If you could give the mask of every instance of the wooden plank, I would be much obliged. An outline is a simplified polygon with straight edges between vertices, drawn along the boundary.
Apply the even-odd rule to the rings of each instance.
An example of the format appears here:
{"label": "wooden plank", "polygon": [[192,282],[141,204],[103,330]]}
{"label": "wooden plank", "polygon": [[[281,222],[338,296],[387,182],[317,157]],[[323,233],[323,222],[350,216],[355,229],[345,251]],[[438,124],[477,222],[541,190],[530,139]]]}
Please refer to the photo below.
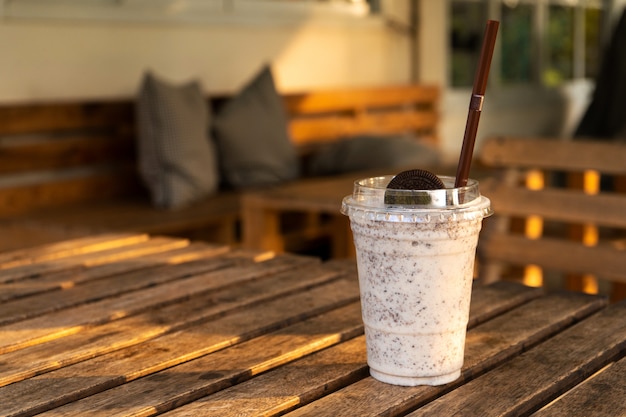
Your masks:
{"label": "wooden plank", "polygon": [[47,207],[51,207],[90,201],[101,201],[114,197],[134,195],[144,193],[143,189],[136,174],[135,165],[109,171],[91,173],[73,178],[61,179],[51,182],[30,184],[6,188],[0,188],[0,216],[9,216]]}
{"label": "wooden plank", "polygon": [[622,355],[626,347],[626,322],[624,318],[626,311],[626,302],[612,305],[599,313],[568,329],[494,370],[470,382],[410,415],[414,416],[462,413],[469,415],[526,415],[542,407]]}
{"label": "wooden plank", "polygon": [[331,259],[324,262],[324,267],[328,269],[350,274],[356,276],[357,272],[357,266],[355,260],[337,259]]}
{"label": "wooden plank", "polygon": [[48,292],[0,304],[0,326],[19,321],[41,316],[48,313],[65,309],[158,285],[184,277],[202,274],[232,265],[233,261],[220,258],[210,259],[173,265],[157,266],[115,275],[85,282],[80,285],[74,285],[71,281],[65,284],[64,290],[52,293]]}
{"label": "wooden plank", "polygon": [[82,102],[68,102],[4,105],[0,106],[0,134],[14,134],[55,131],[88,128],[117,127],[132,124],[134,116],[133,102],[129,100],[122,101]]}
{"label": "wooden plank", "polygon": [[150,268],[162,265],[171,265],[198,260],[224,254],[231,249],[225,246],[194,242],[184,247],[172,250],[166,245],[154,247],[154,253],[145,254],[131,259],[123,259],[78,270],[64,271],[47,274],[39,277],[35,280],[29,280],[0,284],[0,302],[16,299],[75,286],[81,283],[113,275],[126,273],[144,268]]}
{"label": "wooden plank", "polygon": [[140,231],[152,234],[170,234],[188,230],[203,228],[212,225],[220,225],[226,222],[234,223],[237,219],[240,205],[238,193],[225,191],[186,207],[175,210],[162,210],[156,209],[146,200],[131,198],[122,200],[106,201],[95,204],[91,203],[73,205],[71,210],[61,207],[38,212],[30,215],[31,222],[44,225],[53,224],[60,224],[71,227],[95,231],[101,230]]}
{"label": "wooden plank", "polygon": [[[500,183],[492,178],[481,182],[481,193],[491,200],[494,211],[499,215],[522,216],[537,215],[547,219],[584,224],[589,223],[594,223],[605,226],[626,228],[626,196],[612,193],[604,193],[592,195],[565,189],[553,189],[531,190],[521,187],[514,187]],[[567,210],[562,209],[567,206]]]}
{"label": "wooden plank", "polygon": [[0,174],[19,173],[57,169],[64,170],[75,167],[104,164],[119,163],[124,160],[136,161],[134,138],[127,136],[119,136],[107,135],[97,132],[88,136],[84,134],[38,141],[8,145],[4,144],[0,147]]}
{"label": "wooden plank", "polygon": [[[80,415],[86,413],[92,416],[109,416],[135,414],[149,415],[158,410],[162,412],[247,379],[273,368],[298,359],[358,335],[362,332],[360,308],[357,302],[257,338],[141,378],[58,408],[54,412]],[[120,403],[124,405],[124,411],[119,407]]]}
{"label": "wooden plank", "polygon": [[352,193],[355,180],[367,177],[389,174],[389,169],[369,170],[365,172],[355,172],[336,176],[305,179],[292,183],[287,183],[261,192],[251,191],[247,192],[242,195],[243,206],[249,200],[251,204],[259,205],[266,208],[279,209],[286,211],[325,212],[331,214],[338,214],[341,201],[345,196]]}
{"label": "wooden plank", "polygon": [[410,105],[416,103],[421,103],[432,106],[438,102],[440,95],[440,87],[433,85],[399,85],[397,86],[374,87],[339,89],[315,91],[304,93],[291,93],[284,96],[285,105],[289,115],[334,112],[358,108],[385,107],[393,106]]}
{"label": "wooden plank", "polygon": [[503,261],[515,265],[535,264],[550,269],[574,273],[594,273],[601,277],[621,282],[626,282],[626,252],[618,247],[607,245],[589,247],[577,242],[557,239],[545,238],[532,240],[520,235],[494,234],[480,242],[479,252],[481,257],[485,257],[493,261]]}
{"label": "wooden plank", "polygon": [[362,134],[397,134],[424,131],[434,136],[433,132],[436,128],[438,120],[437,114],[433,112],[417,111],[399,111],[397,112],[388,112],[381,114],[363,114],[356,117],[336,115],[312,118],[293,119],[289,121],[289,130],[292,141],[297,145],[304,145],[311,142],[328,141],[336,141],[337,139]]}
{"label": "wooden plank", "polygon": [[[608,176],[619,181],[626,171],[626,144],[591,141],[569,141],[532,138],[501,137],[487,139],[482,150],[482,162],[489,166],[502,167],[503,177],[481,182],[481,192],[491,199],[493,208],[496,214],[492,230],[487,227],[480,241],[479,252],[485,266],[481,274],[488,280],[499,279],[500,271],[507,265],[535,265],[563,274],[568,274],[568,288],[582,290],[582,281],[571,274],[590,274],[599,278],[616,281],[615,291],[611,290],[611,299],[619,299],[619,285],[626,283],[626,258],[624,251],[610,240],[612,236],[621,236],[626,228],[626,195],[603,186],[599,193],[584,190],[582,173],[593,169],[604,178]],[[545,178],[563,171],[568,171],[566,188],[541,188],[538,184],[532,185],[538,190],[530,190],[520,187],[527,170],[540,170]],[[527,228],[534,226],[532,240],[515,235],[518,231],[509,230],[510,222],[523,218]],[[582,227],[589,231],[599,232],[595,239],[593,233],[585,236],[592,238],[583,240]],[[545,223],[546,234],[541,230]],[[572,234],[568,230],[580,232]],[[512,236],[502,236],[508,233]]]}
{"label": "wooden plank", "polygon": [[60,242],[87,236],[94,235],[76,228],[53,228],[51,227],[43,228],[39,225],[35,225],[24,219],[17,220],[13,219],[2,219],[0,222],[0,253],[10,251],[26,248],[34,247],[55,242]]}
{"label": "wooden plank", "polygon": [[[361,336],[279,368],[246,382],[224,390],[172,411],[167,416],[208,416],[263,415],[277,415],[308,403],[366,377],[368,373],[366,363],[365,338]],[[537,291],[522,291],[518,284],[477,288],[472,304],[470,327],[486,319],[496,311],[501,311],[507,307],[502,301],[506,300],[513,303],[518,302],[517,297],[537,296]],[[339,262],[333,261],[326,265],[340,271],[349,271],[354,262]],[[495,303],[495,311],[490,305]]]}
{"label": "wooden plank", "polygon": [[0,277],[0,282],[12,282],[31,278],[47,274],[69,270],[74,272],[80,269],[95,266],[126,259],[131,259],[142,255],[147,254],[166,246],[171,249],[188,246],[189,242],[184,239],[158,237],[132,245],[127,245],[105,249],[95,252],[79,253],[60,258],[55,258],[47,260],[40,260],[34,263],[16,266],[4,269]]}
{"label": "wooden plank", "polygon": [[0,353],[9,352],[70,335],[82,331],[86,328],[137,314],[152,308],[156,308],[180,301],[197,294],[213,290],[224,285],[232,285],[298,267],[300,268],[317,263],[316,259],[292,256],[280,256],[263,262],[246,265],[237,265],[231,268],[173,281],[137,292],[132,292],[110,299],[106,299],[60,311],[54,312],[41,317],[25,320],[0,327]]}
{"label": "wooden plank", "polygon": [[[358,290],[354,273],[348,275],[338,288],[332,283],[335,270],[324,267],[322,271],[315,272],[309,268],[311,280],[301,274],[294,274],[288,271],[268,279],[248,281],[240,285],[227,287],[217,293],[213,292],[186,301],[86,330],[80,333],[6,354],[1,357],[3,365],[0,369],[0,385],[18,381],[112,351],[152,338],[167,331],[187,326],[191,323],[209,322],[210,318],[222,317],[225,311],[242,311],[246,318],[237,313],[223,326],[237,329],[249,321],[253,322],[262,313],[246,312],[240,308],[244,305],[255,305],[262,299],[275,300],[276,314],[289,322],[303,319],[296,308],[289,307],[283,294],[295,293],[295,289],[311,287],[309,291],[300,291],[303,297],[313,300],[331,297],[333,304],[338,300],[358,300]],[[39,383],[46,385],[46,392],[51,392],[50,380],[65,380],[58,388],[64,393],[71,386],[77,386],[80,393],[85,381],[75,367],[38,377]],[[493,297],[496,310],[511,302],[504,297],[496,298],[493,291],[481,302],[482,287],[476,291],[473,301],[485,307],[485,311],[476,311],[472,314],[489,314],[490,306],[487,300]],[[17,396],[25,401],[27,397],[46,399],[38,389],[29,392],[30,382],[26,381],[21,385],[12,385],[0,391],[3,398],[17,386]],[[209,349],[209,334],[231,336],[231,332],[216,330],[212,332],[199,332],[203,348]],[[311,309],[311,314],[315,313],[315,303],[298,298],[293,304]],[[104,358],[93,367],[87,366],[99,375],[103,375]],[[112,362],[133,360],[134,355],[121,353],[121,357]],[[179,352],[175,349],[161,349],[161,352],[178,352],[181,356],[187,355],[182,347]],[[131,373],[137,377],[159,365],[153,363],[143,372]],[[524,291],[536,294],[535,290],[516,286]],[[262,328],[258,324],[250,323],[250,329]],[[116,373],[105,373],[116,381]],[[193,334],[187,330],[183,330],[183,334]],[[332,287],[324,286],[330,280]],[[151,358],[156,352],[145,355]],[[66,381],[70,374],[74,379]],[[107,388],[105,383],[100,389]],[[258,311],[265,311],[264,306]]]}
{"label": "wooden plank", "polygon": [[[184,230],[220,223],[230,219],[234,221],[238,216],[238,211],[240,206],[238,193],[223,192],[178,210],[156,210],[147,203],[139,204],[130,202],[113,204],[111,206],[105,205],[101,211],[104,223],[107,228],[122,230],[140,229],[152,233],[167,233],[171,231]],[[107,207],[111,212],[106,213]]]}
{"label": "wooden plank", "polygon": [[[340,279],[328,281],[328,273],[317,267],[318,278],[311,272],[304,277],[320,284],[307,291],[289,292],[276,286],[271,287],[264,302],[249,303],[243,308],[243,303],[236,309],[233,303],[210,306],[211,321],[207,312],[203,312],[205,320],[197,320],[200,310],[188,319],[186,328],[135,345],[68,366],[60,369],[0,388],[0,394],[7,405],[3,411],[10,413],[24,412],[37,412],[105,390],[179,364],[252,339],[326,312],[354,303],[358,300],[358,290],[355,279]],[[86,339],[92,350],[105,348],[115,341],[120,344],[120,333],[130,341],[139,328],[127,325],[123,328],[119,326],[115,332],[97,342]],[[232,287],[224,290],[217,296],[240,298],[240,304],[255,283],[246,283],[250,288],[237,296],[238,289]],[[73,351],[61,351],[60,346],[56,346],[49,360],[71,357],[77,354],[76,347]],[[170,318],[172,312],[182,321],[192,304],[176,313],[170,309],[169,315],[160,314],[154,317]],[[28,365],[27,357],[21,356],[21,367]],[[63,384],[51,384],[51,381],[63,381]],[[320,283],[324,275],[328,282]],[[294,279],[289,285],[298,285]]]}
{"label": "wooden plank", "polygon": [[548,140],[544,138],[522,138],[494,137],[484,141],[480,154],[481,161],[489,166],[512,167],[524,167],[581,171],[593,169],[609,174],[626,174],[626,144],[610,143],[595,141],[571,141],[564,147],[561,140]]}
{"label": "wooden plank", "polygon": [[223,390],[168,412],[166,416],[229,417],[246,415],[253,416],[270,416],[279,415],[311,402],[368,376],[366,361],[365,336],[360,336],[340,344],[308,356],[245,382]]}
{"label": "wooden plank", "polygon": [[[462,376],[455,382],[442,386],[402,387],[381,383],[370,377],[364,379],[292,412],[288,416],[360,416],[401,415],[432,400],[487,371],[496,368],[529,347],[538,343],[561,331],[576,321],[596,311],[604,305],[603,301],[597,298],[578,294],[564,295],[552,295],[534,300],[468,331],[466,343],[465,363],[462,372]],[[429,415],[449,415],[448,410],[442,413]],[[471,413],[467,415],[486,415],[479,413]]]}
{"label": "wooden plank", "polygon": [[532,415],[538,417],[567,417],[579,415],[592,415],[596,417],[610,417],[626,415],[626,386],[624,379],[626,372],[626,358],[608,366],[542,409]]}
{"label": "wooden plank", "polygon": [[134,244],[148,240],[149,236],[145,234],[129,233],[105,233],[95,236],[91,236],[38,246],[36,247],[16,250],[0,253],[0,269],[2,270],[45,261],[81,254],[105,250],[111,248]]}
{"label": "wooden plank", "polygon": [[284,242],[281,235],[280,220],[280,213],[267,209],[262,206],[255,204],[254,198],[247,195],[243,197],[242,222],[242,243],[243,247],[248,248],[270,250],[280,254],[285,251]]}
{"label": "wooden plank", "polygon": [[[321,270],[318,265],[309,268],[306,274],[295,274],[291,271],[285,271],[260,279],[247,280],[234,286],[223,285],[179,302],[154,309],[147,310],[134,316],[88,328],[79,333],[4,354],[0,357],[5,361],[0,369],[0,386],[12,383],[115,351],[129,346],[133,346],[164,334],[185,329],[191,326],[209,322],[233,313],[238,318],[228,321],[233,325],[233,320],[241,320],[247,309],[268,302],[279,302],[284,298],[299,292],[317,294],[316,287],[322,287],[328,292],[330,283],[340,280],[342,276],[331,271]],[[355,280],[344,279],[348,282],[338,286],[345,291],[340,295],[353,302],[359,298]],[[292,316],[283,311],[284,325],[292,323],[298,316]],[[226,332],[227,340],[252,337],[252,335],[236,335]],[[305,303],[303,307],[309,308],[320,313],[310,303]],[[248,317],[248,321],[256,321]],[[209,334],[201,332],[205,337]]]}
{"label": "wooden plank", "polygon": [[[226,416],[241,413],[248,415],[271,415],[280,414],[319,398],[367,376],[364,336],[312,355],[236,386],[225,390],[173,411],[171,415],[187,415],[202,416],[221,415]],[[538,296],[538,291],[513,284],[476,288],[472,303],[470,327],[488,318],[496,311],[503,311],[512,304],[516,305],[521,301],[519,297]],[[353,262],[330,262],[329,267],[345,272]],[[356,410],[354,415],[361,415]]]}
{"label": "wooden plank", "polygon": [[487,286],[484,286],[477,282],[474,282],[470,307],[470,312],[468,328],[472,328],[497,316],[503,313],[511,310],[544,294],[541,288],[526,287],[514,282],[500,281]]}

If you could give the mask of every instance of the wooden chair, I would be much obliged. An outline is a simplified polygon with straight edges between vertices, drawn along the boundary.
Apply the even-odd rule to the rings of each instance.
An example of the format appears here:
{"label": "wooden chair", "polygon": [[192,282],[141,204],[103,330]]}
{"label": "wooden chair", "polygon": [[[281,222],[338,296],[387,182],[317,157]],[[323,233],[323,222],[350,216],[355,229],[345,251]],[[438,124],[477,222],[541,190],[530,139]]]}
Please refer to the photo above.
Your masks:
{"label": "wooden chair", "polygon": [[491,199],[495,215],[486,220],[478,250],[480,275],[487,282],[524,273],[525,283],[532,285],[564,285],[570,289],[610,294],[612,300],[626,298],[626,143],[613,143],[589,141],[572,141],[528,138],[494,137],[486,140],[481,149],[480,159],[483,164],[500,170],[499,174],[481,183],[481,192]]}

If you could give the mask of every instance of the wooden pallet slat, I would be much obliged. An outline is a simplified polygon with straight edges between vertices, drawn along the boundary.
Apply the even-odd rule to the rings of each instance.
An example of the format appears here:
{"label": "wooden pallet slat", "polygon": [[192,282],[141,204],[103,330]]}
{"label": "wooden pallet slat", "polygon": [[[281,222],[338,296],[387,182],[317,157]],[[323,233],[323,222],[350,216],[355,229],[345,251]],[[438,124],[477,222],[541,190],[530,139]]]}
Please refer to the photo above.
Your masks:
{"label": "wooden pallet slat", "polygon": [[576,242],[558,239],[544,238],[532,240],[520,235],[512,235],[498,234],[481,243],[481,255],[495,261],[500,261],[518,265],[535,264],[550,269],[575,273],[584,273],[593,271],[602,277],[621,282],[626,282],[626,251],[612,246],[594,246],[588,247]]}
{"label": "wooden pallet slat", "polygon": [[30,104],[21,104],[0,106],[0,134],[15,134],[37,132],[57,131],[88,128],[96,128],[109,127],[113,125],[131,125],[133,117],[133,102],[129,100],[119,100],[121,101],[92,102],[58,102]]}
{"label": "wooden pallet slat", "polygon": [[488,167],[499,171],[493,178],[482,182],[481,192],[491,199],[495,215],[485,223],[485,229],[481,234],[478,250],[481,277],[485,283],[505,278],[510,266],[521,266],[525,272],[522,280],[532,285],[549,284],[562,279],[570,289],[608,295],[614,301],[624,297],[626,254],[619,242],[626,236],[626,195],[620,184],[626,176],[626,145],[617,141],[611,142],[596,140],[566,140],[550,138],[491,137],[484,142],[480,155],[481,161]]}
{"label": "wooden pallet slat", "polygon": [[494,137],[484,142],[480,157],[483,162],[491,166],[528,167],[554,169],[560,169],[570,171],[583,171],[589,169],[593,169],[610,174],[626,174],[626,144],[612,143],[597,141],[567,141],[560,139],[505,137]]}
{"label": "wooden pallet slat", "polygon": [[0,150],[0,174],[14,174],[57,169],[64,170],[71,168],[92,165],[109,164],[113,161],[134,161],[136,157],[134,139],[128,136],[120,136],[104,134],[98,132],[90,135],[78,134],[62,138],[55,138],[11,146],[3,146]]}
{"label": "wooden pallet slat", "polygon": [[105,170],[87,174],[83,173],[77,173],[71,177],[59,179],[55,181],[31,183],[4,188],[0,188],[0,216],[5,217],[51,207],[67,206],[88,201],[102,201],[117,197],[139,195],[146,193],[134,174],[136,170],[135,165],[123,167],[117,170]]}
{"label": "wooden pallet slat", "polygon": [[500,184],[492,179],[488,179],[481,183],[481,193],[488,195],[497,214],[515,216],[537,215],[550,220],[558,220],[563,222],[582,223],[592,222],[605,226],[626,228],[626,198],[612,193],[604,193],[593,195],[586,194],[582,192],[574,192],[570,190],[556,189],[530,190],[522,187],[514,187]]}
{"label": "wooden pallet slat", "polygon": [[302,145],[318,142],[333,142],[340,138],[345,138],[358,135],[377,134],[387,135],[394,134],[412,133],[419,131],[435,136],[434,130],[439,120],[435,112],[417,111],[397,111],[380,114],[363,114],[358,117],[335,115],[311,118],[292,119],[289,124],[289,133],[295,144]]}
{"label": "wooden pallet slat", "polygon": [[322,113],[346,110],[353,110],[358,107],[365,108],[378,108],[408,106],[418,103],[431,108],[438,103],[440,95],[440,87],[433,85],[397,85],[399,86],[373,87],[326,90],[303,93],[294,93],[286,94],[284,100],[287,111],[290,115],[299,114],[309,114]]}

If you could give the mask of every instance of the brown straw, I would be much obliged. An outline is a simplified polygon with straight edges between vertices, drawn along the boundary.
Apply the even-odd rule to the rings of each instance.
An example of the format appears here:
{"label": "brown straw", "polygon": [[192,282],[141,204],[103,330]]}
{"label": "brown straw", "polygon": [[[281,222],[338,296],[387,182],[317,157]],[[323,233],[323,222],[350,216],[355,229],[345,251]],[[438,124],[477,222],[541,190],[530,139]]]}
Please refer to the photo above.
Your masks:
{"label": "brown straw", "polygon": [[488,20],[486,27],[479,61],[479,65],[475,76],[472,94],[469,107],[468,116],[462,147],[456,174],[455,187],[461,187],[466,185],[468,181],[475,140],[481,112],[494,48],[499,25],[499,21]]}

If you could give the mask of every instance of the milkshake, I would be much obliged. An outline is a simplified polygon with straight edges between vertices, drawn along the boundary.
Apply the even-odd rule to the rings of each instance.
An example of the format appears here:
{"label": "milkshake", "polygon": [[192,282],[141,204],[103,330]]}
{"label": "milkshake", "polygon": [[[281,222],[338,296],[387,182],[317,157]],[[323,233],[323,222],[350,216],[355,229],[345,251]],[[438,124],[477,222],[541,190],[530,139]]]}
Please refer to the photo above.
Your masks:
{"label": "milkshake", "polygon": [[454,177],[440,177],[446,188],[434,190],[392,190],[386,188],[394,176],[383,176],[356,181],[353,195],[344,198],[341,212],[349,216],[356,250],[362,312],[365,329],[368,365],[372,376],[381,381],[398,385],[440,385],[458,379],[463,362],[466,328],[468,321],[475,252],[483,218],[490,214],[490,201],[480,195],[477,181],[469,180],[466,187],[454,188]]}

